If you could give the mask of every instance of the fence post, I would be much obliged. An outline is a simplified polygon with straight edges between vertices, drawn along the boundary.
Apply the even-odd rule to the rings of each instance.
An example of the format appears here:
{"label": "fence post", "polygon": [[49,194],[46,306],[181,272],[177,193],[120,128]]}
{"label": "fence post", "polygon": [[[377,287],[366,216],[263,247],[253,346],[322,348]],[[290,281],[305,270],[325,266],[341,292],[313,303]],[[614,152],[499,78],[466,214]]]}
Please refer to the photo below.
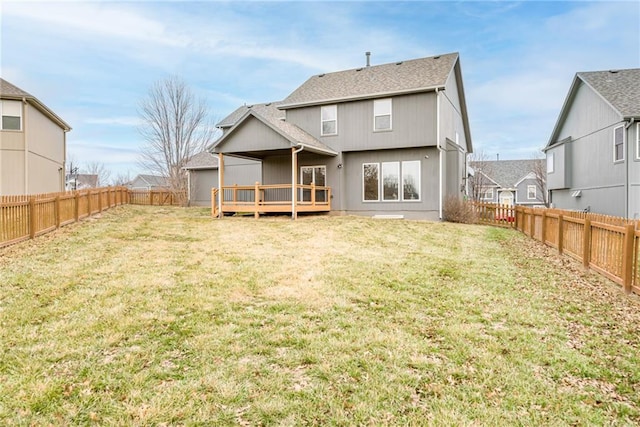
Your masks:
{"label": "fence post", "polygon": [[547,229],[546,222],[547,218],[546,213],[544,210],[541,213],[541,242],[546,245],[546,227]]}
{"label": "fence post", "polygon": [[75,222],[78,222],[79,220],[79,193],[76,191],[74,195],[74,214]]}
{"label": "fence post", "polygon": [[58,194],[55,199],[54,203],[55,217],[56,228],[60,228],[60,215],[61,217],[60,208],[60,198],[59,194]]}
{"label": "fence post", "polygon": [[101,190],[98,190],[98,211],[101,212],[102,212],[103,208],[102,198],[103,190],[99,189]]}
{"label": "fence post", "polygon": [[529,209],[530,211],[530,215],[531,215],[529,219],[530,221],[530,237],[534,239],[535,239],[535,213],[533,209]]}
{"label": "fence post", "polygon": [[30,237],[32,240],[35,236],[36,220],[35,216],[36,216],[35,210],[36,212],[35,205],[35,198],[36,197],[32,196],[29,199],[29,205],[30,227]]}
{"label": "fence post", "polygon": [[559,213],[558,220],[558,250],[559,254],[563,254],[563,215]]}
{"label": "fence post", "polygon": [[259,182],[256,181],[255,183],[254,192],[255,190],[254,199],[254,206],[255,210],[254,215],[255,218],[259,218],[258,205],[259,207]]}
{"label": "fence post", "polygon": [[590,263],[590,254],[591,232],[591,221],[589,217],[585,218],[583,237],[583,264],[585,268],[588,268]]}
{"label": "fence post", "polygon": [[88,216],[91,216],[92,209],[91,204],[91,190],[88,190],[86,194],[87,196],[88,214]]}
{"label": "fence post", "polygon": [[628,294],[632,292],[633,269],[633,265],[635,230],[634,224],[628,224],[625,228],[624,244],[623,251],[622,275],[624,291]]}

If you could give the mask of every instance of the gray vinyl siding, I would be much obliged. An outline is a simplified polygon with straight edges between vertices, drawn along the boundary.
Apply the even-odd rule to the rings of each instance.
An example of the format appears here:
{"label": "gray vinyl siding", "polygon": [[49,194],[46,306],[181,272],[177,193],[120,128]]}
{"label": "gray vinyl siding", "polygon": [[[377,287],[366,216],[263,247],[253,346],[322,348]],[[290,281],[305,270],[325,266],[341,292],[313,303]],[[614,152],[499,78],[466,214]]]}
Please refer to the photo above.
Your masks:
{"label": "gray vinyl siding", "polygon": [[[531,179],[527,178],[520,182],[516,188],[516,197],[515,204],[520,205],[540,205],[544,203],[543,194],[544,189],[541,189],[536,179],[531,177]],[[528,199],[528,188],[531,184],[536,187],[536,199]]]}
{"label": "gray vinyl siding", "polygon": [[565,189],[571,187],[571,176],[572,170],[571,155],[571,146],[569,142],[567,142],[549,149],[546,154],[547,158],[552,155],[554,168],[552,173],[547,171],[547,185],[550,190],[561,189]]}
{"label": "gray vinyl siding", "polygon": [[[344,166],[342,170],[345,191],[344,206],[344,212],[363,215],[384,214],[402,214],[409,218],[419,218],[437,220],[439,215],[439,193],[438,152],[435,147],[424,147],[424,148],[351,152],[344,155]],[[376,163],[400,161],[420,160],[420,201],[391,202],[387,201],[363,201],[363,184],[362,169],[364,163]]]}
{"label": "gray vinyl siding", "polygon": [[445,86],[445,90],[440,93],[440,128],[441,138],[447,138],[455,142],[456,138],[456,132],[458,135],[458,145],[467,153],[467,144],[460,102],[460,97],[455,77],[455,73],[451,73]]}
{"label": "gray vinyl siding", "polygon": [[582,190],[580,197],[572,197],[573,189],[557,190],[552,192],[552,203],[554,207],[571,210],[583,210],[588,209],[592,212],[608,215],[625,217],[624,194],[624,186],[609,188],[598,188]]}
{"label": "gray vinyl siding", "polygon": [[633,159],[633,161],[628,162],[629,173],[628,186],[629,201],[628,216],[629,218],[640,219],[640,144],[638,141],[640,138],[640,123],[637,123],[629,128],[627,135],[627,151],[629,154],[629,158]]}
{"label": "gray vinyl siding", "polygon": [[249,117],[236,128],[232,137],[225,140],[223,152],[239,152],[282,149],[291,149],[291,143],[285,138],[259,120],[254,117]]}
{"label": "gray vinyl siding", "polygon": [[[549,187],[552,191],[552,199],[553,207],[582,210],[589,208],[592,212],[620,216],[627,216],[626,208],[627,174],[629,156],[628,145],[624,161],[614,162],[613,151],[614,129],[624,123],[616,111],[589,87],[583,83],[579,83],[570,107],[559,129],[557,139],[560,140],[571,137],[571,141],[548,151],[556,153],[556,171],[548,176]],[[564,187],[560,185],[555,173],[565,174],[566,178]],[[578,190],[582,191],[580,197],[571,197]],[[629,143],[629,135],[627,131],[625,143]],[[562,155],[564,162],[559,161]],[[558,189],[567,189],[559,192]]]}
{"label": "gray vinyl siding", "polygon": [[218,169],[206,169],[204,170],[193,170],[189,171],[190,177],[190,199],[189,204],[192,206],[211,206],[211,189],[218,186]]}
{"label": "gray vinyl siding", "polygon": [[443,176],[445,180],[445,184],[444,189],[445,193],[444,197],[450,196],[463,197],[462,180],[464,165],[465,153],[459,149],[453,141],[447,140],[445,161],[444,166],[445,170]]}
{"label": "gray vinyl siding", "polygon": [[391,97],[392,101],[392,130],[373,132],[373,99],[341,103],[337,105],[338,124],[338,134],[334,136],[320,136],[320,106],[314,106],[287,110],[287,121],[295,124],[334,150],[343,152],[369,150],[430,146],[436,145],[435,108],[435,92],[423,93]]}

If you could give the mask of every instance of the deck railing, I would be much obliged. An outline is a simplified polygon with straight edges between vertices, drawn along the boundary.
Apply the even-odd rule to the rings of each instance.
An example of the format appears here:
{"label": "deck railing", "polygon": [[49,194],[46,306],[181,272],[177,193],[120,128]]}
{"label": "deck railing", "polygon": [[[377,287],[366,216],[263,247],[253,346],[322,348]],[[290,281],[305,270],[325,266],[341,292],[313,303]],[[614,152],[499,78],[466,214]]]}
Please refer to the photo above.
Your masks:
{"label": "deck railing", "polygon": [[[292,212],[292,184],[284,184],[264,185],[257,183],[252,186],[222,186],[221,200],[218,200],[219,194],[212,191],[212,215],[216,216],[221,213],[230,212],[240,212],[253,213],[257,217],[262,213],[279,213]],[[296,189],[296,195],[295,212],[328,212],[331,208],[331,187],[297,184]],[[218,213],[218,205],[222,210]]]}

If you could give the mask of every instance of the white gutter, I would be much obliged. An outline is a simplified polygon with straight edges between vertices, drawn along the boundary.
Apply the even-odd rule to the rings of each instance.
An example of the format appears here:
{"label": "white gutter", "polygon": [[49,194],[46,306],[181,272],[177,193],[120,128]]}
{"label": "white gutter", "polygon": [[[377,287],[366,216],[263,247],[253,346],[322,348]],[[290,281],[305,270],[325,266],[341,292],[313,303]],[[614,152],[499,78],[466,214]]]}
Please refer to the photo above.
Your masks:
{"label": "white gutter", "polygon": [[296,176],[296,155],[300,152],[304,150],[304,146],[299,146],[299,148],[294,151],[292,149],[292,161],[291,159],[292,167],[292,210],[292,220],[296,218],[295,207],[296,184],[295,180]]}
{"label": "white gutter", "polygon": [[436,96],[436,140],[439,157],[439,219],[442,220],[443,218],[443,159],[442,150],[440,142],[440,93],[437,87],[435,90]]}

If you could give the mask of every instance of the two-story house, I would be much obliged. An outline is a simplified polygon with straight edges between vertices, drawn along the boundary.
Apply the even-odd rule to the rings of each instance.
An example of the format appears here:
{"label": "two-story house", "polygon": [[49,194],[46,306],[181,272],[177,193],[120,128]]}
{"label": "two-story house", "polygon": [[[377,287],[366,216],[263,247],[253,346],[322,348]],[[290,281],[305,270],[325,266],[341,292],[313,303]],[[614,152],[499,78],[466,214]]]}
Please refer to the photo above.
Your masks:
{"label": "two-story house", "polygon": [[515,160],[475,161],[469,162],[474,174],[471,180],[473,198],[478,201],[510,206],[518,205],[529,206],[542,206],[547,204],[546,187],[546,175],[544,159],[532,159],[530,160]]}
{"label": "two-story house", "polygon": [[[442,218],[443,202],[448,195],[462,196],[465,186],[467,153],[472,152],[472,146],[459,57],[457,52],[430,57],[373,66],[366,66],[350,70],[314,75],[280,102],[241,107],[217,124],[224,133],[211,149],[220,155],[222,165],[226,156],[237,156],[259,160],[262,164],[262,178],[259,189],[235,188],[220,175],[220,212],[289,212],[326,211],[338,214],[385,215],[434,219]],[[241,191],[254,191],[254,197],[238,196]]]}
{"label": "two-story house", "polygon": [[551,205],[563,209],[582,210],[634,219],[640,218],[640,69],[614,70],[576,73],[546,148],[547,176]]}
{"label": "two-story house", "polygon": [[0,195],[18,195],[57,192],[65,191],[66,133],[71,130],[70,126],[34,96],[6,81],[0,78]]}

